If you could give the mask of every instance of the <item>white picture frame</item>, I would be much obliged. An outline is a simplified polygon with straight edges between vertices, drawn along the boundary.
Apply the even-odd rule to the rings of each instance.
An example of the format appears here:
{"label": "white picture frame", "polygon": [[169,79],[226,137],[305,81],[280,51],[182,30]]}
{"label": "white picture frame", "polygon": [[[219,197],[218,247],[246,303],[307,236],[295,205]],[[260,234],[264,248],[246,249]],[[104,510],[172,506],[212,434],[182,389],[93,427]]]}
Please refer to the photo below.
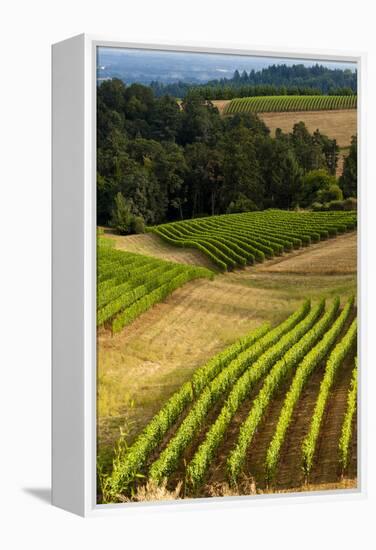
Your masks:
{"label": "white picture frame", "polygon": [[[141,513],[145,506],[156,508],[167,506],[173,509],[200,509],[207,507],[267,505],[271,500],[282,504],[303,499],[307,501],[365,498],[366,493],[366,402],[365,331],[366,283],[364,218],[366,201],[364,175],[364,157],[365,121],[363,97],[366,58],[364,53],[346,53],[334,51],[280,51],[216,44],[134,44],[82,34],[53,45],[52,52],[52,288],[52,499],[54,505],[83,516],[113,513]],[[100,46],[192,52],[216,53],[355,62],[358,69],[359,203],[358,262],[359,356],[360,362],[358,432],[358,488],[354,490],[339,490],[305,494],[273,495],[185,500],[161,503],[143,503],[100,505],[96,503],[96,221],[96,48]]]}

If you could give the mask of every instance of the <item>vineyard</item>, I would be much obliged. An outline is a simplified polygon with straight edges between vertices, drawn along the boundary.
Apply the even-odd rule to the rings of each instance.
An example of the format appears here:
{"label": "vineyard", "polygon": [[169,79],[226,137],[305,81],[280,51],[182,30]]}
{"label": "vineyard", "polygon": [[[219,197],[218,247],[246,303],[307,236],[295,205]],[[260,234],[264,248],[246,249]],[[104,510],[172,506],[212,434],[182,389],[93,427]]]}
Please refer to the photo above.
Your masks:
{"label": "vineyard", "polygon": [[[352,297],[341,303],[338,297],[328,302],[320,300],[312,304],[308,300],[280,323],[273,327],[268,323],[264,323],[196,369],[190,379],[177,389],[141,432],[132,444],[116,454],[111,473],[102,480],[102,497],[104,502],[118,502],[133,496],[138,489],[148,483],[158,487],[167,485],[172,491],[178,482],[183,484],[183,496],[208,496],[208,486],[218,479],[225,480],[241,494],[241,484],[244,477],[254,477],[258,486],[278,488],[278,475],[287,447],[287,442],[293,438],[298,450],[295,476],[309,481],[321,459],[320,441],[323,435],[323,427],[328,418],[339,413],[330,406],[332,392],[343,369],[351,367],[352,377],[348,384],[348,396],[345,409],[341,414],[341,429],[334,441],[339,478],[349,467],[356,415],[356,308]],[[304,417],[304,430],[295,431],[304,392],[315,376],[320,378],[310,415]],[[265,428],[265,420],[273,410],[275,419],[263,453],[261,473],[252,467],[252,460],[258,448],[257,439]]]}
{"label": "vineyard", "polygon": [[98,238],[97,268],[97,326],[107,325],[112,328],[112,332],[117,332],[155,304],[163,300],[176,289],[193,279],[202,278],[211,278],[215,275],[210,270],[200,267],[183,265],[156,259],[147,256],[116,250],[111,247],[111,242],[104,238]]}
{"label": "vineyard", "polygon": [[356,109],[357,105],[357,95],[339,96],[327,96],[323,95],[307,96],[286,96],[266,96],[239,98],[231,100],[226,106],[223,114],[227,115],[231,115],[239,113],[259,113],[276,112],[307,111],[337,110],[346,109]]}
{"label": "vineyard", "polygon": [[358,238],[357,231],[358,171],[357,78],[354,64],[331,72],[325,65],[273,64],[258,71],[244,57],[224,56],[223,61],[205,56],[205,63],[213,64],[212,78],[201,61],[194,70],[199,83],[164,82],[164,72],[171,69],[169,61],[147,61],[145,82],[130,78],[124,64],[124,78],[105,79],[97,85],[96,222],[97,226],[96,281],[96,432],[96,502],[102,504],[318,491],[358,489],[358,369],[357,328]]}
{"label": "vineyard", "polygon": [[262,262],[266,259],[324,240],[355,229],[356,225],[356,212],[351,211],[313,212],[297,212],[273,210],[267,211],[223,215],[170,223],[148,228],[170,245],[186,248],[195,248],[205,254],[219,270],[224,271],[258,262]]}

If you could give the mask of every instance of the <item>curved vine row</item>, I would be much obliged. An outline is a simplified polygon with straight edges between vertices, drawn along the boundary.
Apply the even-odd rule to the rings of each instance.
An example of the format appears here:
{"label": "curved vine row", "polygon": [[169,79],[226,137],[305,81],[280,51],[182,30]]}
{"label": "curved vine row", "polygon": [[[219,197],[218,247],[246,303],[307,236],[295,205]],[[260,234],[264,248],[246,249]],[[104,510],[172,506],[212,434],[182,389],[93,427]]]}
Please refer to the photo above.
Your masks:
{"label": "curved vine row", "polygon": [[322,212],[297,212],[273,210],[258,212],[253,212],[241,214],[227,214],[205,218],[188,220],[159,225],[148,229],[173,246],[188,248],[195,248],[204,254],[222,271],[263,261],[268,257],[315,243],[354,229],[356,225],[356,212],[348,211]]}

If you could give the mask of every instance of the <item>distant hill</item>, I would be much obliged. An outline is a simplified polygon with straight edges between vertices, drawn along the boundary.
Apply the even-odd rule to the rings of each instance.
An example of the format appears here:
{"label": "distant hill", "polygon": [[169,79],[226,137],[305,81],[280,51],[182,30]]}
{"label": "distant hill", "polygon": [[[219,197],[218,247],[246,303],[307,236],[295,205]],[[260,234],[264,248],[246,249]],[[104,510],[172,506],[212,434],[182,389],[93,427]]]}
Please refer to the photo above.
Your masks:
{"label": "distant hill", "polygon": [[150,82],[156,96],[167,94],[177,97],[183,98],[190,92],[195,91],[207,99],[231,99],[237,97],[244,97],[264,95],[309,95],[318,94],[345,95],[357,92],[357,72],[346,68],[331,68],[321,65],[306,66],[302,64],[291,65],[282,64],[269,66],[260,70],[242,71],[235,70],[231,78],[214,79],[202,84],[194,84],[180,81],[173,83],[165,84],[159,81]]}
{"label": "distant hill", "polygon": [[168,94],[181,99],[192,89],[197,90],[208,99],[228,99],[256,95],[272,95],[297,94],[328,93],[345,94],[344,90],[356,92],[356,64],[331,61],[323,61],[318,64],[311,60],[304,60],[281,58],[271,58],[254,55],[245,56],[224,54],[215,54],[129,48],[121,48],[99,47],[97,55],[97,83],[116,78],[121,80],[127,85],[138,83],[151,86],[157,96]]}

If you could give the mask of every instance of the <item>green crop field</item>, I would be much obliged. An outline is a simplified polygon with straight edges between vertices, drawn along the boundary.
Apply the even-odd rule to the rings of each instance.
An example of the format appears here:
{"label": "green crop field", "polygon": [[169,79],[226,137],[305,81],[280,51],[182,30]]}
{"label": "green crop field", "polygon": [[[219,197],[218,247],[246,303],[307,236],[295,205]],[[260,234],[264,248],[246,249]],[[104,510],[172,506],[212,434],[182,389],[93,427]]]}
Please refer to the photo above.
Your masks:
{"label": "green crop field", "polygon": [[257,113],[274,112],[303,111],[337,110],[344,109],[356,109],[357,105],[357,95],[337,96],[327,96],[323,95],[305,96],[285,96],[264,96],[237,98],[230,101],[227,105],[224,111],[224,115],[230,115],[238,113],[248,113],[253,112]]}
{"label": "green crop field", "polygon": [[[336,374],[347,361],[353,366],[356,340],[356,315],[353,297],[341,305],[337,298],[327,303],[323,299],[312,306],[308,300],[284,321],[273,328],[266,322],[214,357],[195,371],[191,379],[185,383],[173,394],[141,432],[132,445],[116,455],[111,473],[103,481],[103,497],[106,502],[120,501],[148,480],[157,486],[181,480],[186,495],[199,495],[203,484],[221,469],[231,486],[236,486],[254,450],[254,439],[263,420],[269,413],[276,395],[283,388],[282,402],[262,458],[263,468],[262,477],[270,484],[274,483],[287,441],[295,411],[299,409],[304,391],[314,371],[318,371],[321,379],[319,390],[315,393],[314,406],[310,415],[305,415],[305,438],[300,443],[295,475],[309,478],[318,460],[318,442],[323,429],[324,417],[329,406],[331,387]],[[341,421],[342,433],[341,441],[332,441],[338,455],[338,477],[347,465],[353,428],[352,419],[356,404],[355,379],[349,384],[348,410]]]}
{"label": "green crop field", "polygon": [[297,212],[271,210],[267,211],[224,215],[169,223],[148,228],[171,245],[186,248],[196,248],[205,254],[219,269],[224,271],[256,262],[261,262],[268,258],[329,238],[348,231],[354,230],[356,226],[356,212],[352,211],[314,212]]}
{"label": "green crop field", "polygon": [[176,289],[191,280],[202,277],[211,278],[215,275],[210,270],[200,267],[183,265],[132,253],[116,250],[111,247],[111,241],[99,237],[98,242],[97,267],[97,326],[107,325],[111,326],[113,332],[119,331],[142,313],[165,298]]}

